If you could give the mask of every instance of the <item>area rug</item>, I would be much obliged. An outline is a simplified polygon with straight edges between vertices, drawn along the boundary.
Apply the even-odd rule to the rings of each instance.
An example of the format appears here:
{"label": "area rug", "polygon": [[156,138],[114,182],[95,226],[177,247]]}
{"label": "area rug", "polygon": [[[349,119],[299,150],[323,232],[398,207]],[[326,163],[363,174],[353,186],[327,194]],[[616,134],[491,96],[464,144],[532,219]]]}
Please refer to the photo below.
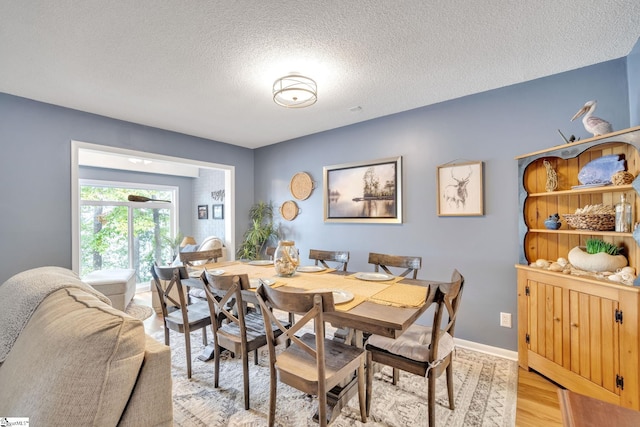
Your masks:
{"label": "area rug", "polygon": [[[221,362],[220,388],[215,389],[213,385],[213,361],[203,362],[196,358],[203,346],[199,332],[192,333],[192,380],[187,379],[186,373],[184,336],[171,331],[171,342],[174,407],[174,426],[266,426],[269,400],[269,376],[267,350],[260,351],[258,367],[253,364],[253,356],[250,354],[250,410],[244,411],[243,379],[241,361],[230,357],[226,351]],[[438,426],[515,426],[517,383],[517,362],[477,352],[458,348],[453,359],[454,379],[455,411],[448,410],[445,374],[438,378],[436,402],[436,417]],[[427,386],[425,378],[402,372],[397,387],[391,384],[391,371],[387,366],[374,375],[371,413],[367,423],[361,423],[357,395],[353,397],[341,414],[331,425],[336,427],[353,426],[406,426],[427,425]],[[278,383],[276,417],[276,426],[318,426],[312,419],[317,407],[316,400],[282,383]],[[164,336],[160,333],[153,336],[162,343]]]}
{"label": "area rug", "polygon": [[131,301],[126,308],[125,311],[128,315],[140,320],[144,320],[148,318],[153,314],[153,310],[151,307],[137,304]]}

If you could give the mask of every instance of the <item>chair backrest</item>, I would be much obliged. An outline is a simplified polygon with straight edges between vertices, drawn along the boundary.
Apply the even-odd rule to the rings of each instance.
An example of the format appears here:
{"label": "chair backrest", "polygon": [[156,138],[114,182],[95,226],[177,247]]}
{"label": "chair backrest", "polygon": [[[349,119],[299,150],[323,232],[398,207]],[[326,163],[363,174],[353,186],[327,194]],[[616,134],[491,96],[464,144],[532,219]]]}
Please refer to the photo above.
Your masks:
{"label": "chair backrest", "polygon": [[444,297],[444,302],[448,317],[448,323],[444,329],[447,332],[453,337],[457,318],[457,315],[461,299],[464,286],[464,277],[456,269],[452,274],[451,281],[448,285],[440,285],[439,289],[442,288],[446,290]]}
{"label": "chair backrest", "polygon": [[[437,304],[432,325],[431,343],[429,349],[429,361],[433,361],[438,359],[439,338],[446,332],[454,338],[454,333],[458,310],[460,305],[462,293],[464,285],[464,277],[455,269],[450,282],[439,285],[434,301]],[[448,317],[447,323],[443,325],[442,320],[445,313]]]}
{"label": "chair backrest", "polygon": [[326,262],[334,262],[338,263],[335,268],[338,270],[347,271],[348,261],[349,263],[350,253],[347,251],[327,251],[314,249],[310,249],[309,254],[309,259],[315,260],[315,266],[320,264],[326,268],[332,268]]}
{"label": "chair backrest", "polygon": [[[170,313],[187,306],[185,294],[181,281],[182,276],[189,277],[185,267],[162,267],[155,264],[151,268],[151,272],[161,306],[163,317],[164,319]],[[168,281],[167,287],[163,287],[161,281]],[[183,316],[186,320],[186,310],[183,310]],[[174,288],[178,291],[172,294]],[[175,293],[178,295],[178,299],[175,298]]]}
{"label": "chair backrest", "polygon": [[416,256],[402,256],[374,253],[369,253],[368,263],[374,264],[376,273],[381,269],[388,274],[394,275],[389,269],[388,267],[404,268],[405,270],[398,276],[405,277],[412,272],[412,279],[416,279],[418,270],[421,269],[422,263],[422,257]]}
{"label": "chair backrest", "polygon": [[[204,288],[212,319],[217,319],[217,321],[211,323],[215,334],[217,333],[218,323],[226,319],[229,322],[235,323],[240,328],[240,336],[246,346],[246,330],[245,317],[246,309],[242,294],[242,290],[250,289],[250,282],[247,274],[227,275],[212,275],[206,270],[202,273],[201,278],[204,284]],[[236,310],[232,310],[235,306]]]}
{"label": "chair backrest", "polygon": [[267,246],[265,250],[265,254],[269,257],[270,260],[273,260],[275,253],[276,247],[272,246]]}
{"label": "chair backrest", "polygon": [[[318,378],[324,378],[325,363],[324,354],[324,338],[325,334],[324,327],[323,313],[335,311],[333,292],[320,292],[316,293],[304,292],[285,292],[261,284],[255,293],[263,315],[271,364],[275,364],[276,360],[275,346],[285,341],[291,340],[291,345],[297,345],[304,351],[316,359],[319,374]],[[315,350],[300,340],[296,334],[302,328],[313,320],[316,345]],[[273,309],[303,315],[288,329],[274,314]],[[280,337],[276,336],[274,326],[281,331]]]}
{"label": "chair backrest", "polygon": [[205,264],[211,262],[217,262],[218,258],[222,258],[222,250],[220,247],[215,249],[207,250],[203,251],[187,252],[180,252],[179,256],[181,261],[184,265],[191,266],[200,265]]}

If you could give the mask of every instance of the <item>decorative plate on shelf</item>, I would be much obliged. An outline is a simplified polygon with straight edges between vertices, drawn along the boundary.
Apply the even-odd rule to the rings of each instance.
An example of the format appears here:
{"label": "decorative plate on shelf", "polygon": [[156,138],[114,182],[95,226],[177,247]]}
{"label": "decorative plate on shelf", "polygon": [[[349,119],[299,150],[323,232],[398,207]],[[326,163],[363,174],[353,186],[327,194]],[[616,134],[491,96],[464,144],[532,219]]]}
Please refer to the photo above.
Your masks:
{"label": "decorative plate on shelf", "polygon": [[292,178],[290,182],[290,191],[294,198],[300,200],[304,200],[308,198],[311,194],[314,188],[315,188],[315,184],[312,180],[309,174],[305,172],[300,172],[295,174]]}
{"label": "decorative plate on shelf", "polygon": [[625,170],[625,160],[618,154],[614,154],[612,155],[606,155],[591,161],[584,166],[578,173],[578,180],[584,185],[598,184],[603,185],[611,184],[611,178],[616,172]]}

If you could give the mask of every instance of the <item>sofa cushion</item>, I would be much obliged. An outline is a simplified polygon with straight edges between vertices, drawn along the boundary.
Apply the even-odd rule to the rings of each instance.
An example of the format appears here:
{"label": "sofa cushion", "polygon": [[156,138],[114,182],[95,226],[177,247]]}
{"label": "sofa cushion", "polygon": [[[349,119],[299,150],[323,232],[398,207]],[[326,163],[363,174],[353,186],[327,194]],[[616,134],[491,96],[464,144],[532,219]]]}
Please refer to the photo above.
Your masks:
{"label": "sofa cushion", "polygon": [[143,323],[104,303],[81,289],[68,288],[55,291],[42,302],[20,334],[4,363],[0,367],[0,415],[28,417],[33,425],[116,425],[129,399],[144,357],[145,347],[145,336]]}

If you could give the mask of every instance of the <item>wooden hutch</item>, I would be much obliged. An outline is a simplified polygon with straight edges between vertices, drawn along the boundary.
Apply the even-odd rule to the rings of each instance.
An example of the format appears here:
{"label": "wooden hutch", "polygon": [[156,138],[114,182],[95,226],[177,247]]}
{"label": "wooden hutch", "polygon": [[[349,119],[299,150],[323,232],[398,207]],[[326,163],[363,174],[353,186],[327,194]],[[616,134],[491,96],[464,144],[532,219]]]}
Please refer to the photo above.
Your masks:
{"label": "wooden hutch", "polygon": [[[587,239],[596,237],[623,247],[630,265],[640,274],[640,229],[628,233],[571,229],[564,221],[559,230],[545,229],[544,220],[555,213],[572,215],[577,208],[595,204],[615,205],[624,193],[633,207],[634,223],[640,221],[640,179],[636,178],[632,184],[571,189],[579,184],[578,173],[585,164],[604,155],[619,154],[626,160],[627,170],[636,177],[640,174],[640,126],[600,136],[556,146],[518,157],[519,201],[519,232],[520,250],[517,268],[519,364],[522,368],[533,369],[570,390],[640,411],[640,345],[638,332],[640,328],[640,278],[631,286],[593,277],[572,275],[528,266],[539,259],[555,261],[560,257],[567,258],[569,250],[576,246],[584,246]],[[545,191],[547,173],[543,161],[548,161],[557,173],[558,185],[556,191]]]}

